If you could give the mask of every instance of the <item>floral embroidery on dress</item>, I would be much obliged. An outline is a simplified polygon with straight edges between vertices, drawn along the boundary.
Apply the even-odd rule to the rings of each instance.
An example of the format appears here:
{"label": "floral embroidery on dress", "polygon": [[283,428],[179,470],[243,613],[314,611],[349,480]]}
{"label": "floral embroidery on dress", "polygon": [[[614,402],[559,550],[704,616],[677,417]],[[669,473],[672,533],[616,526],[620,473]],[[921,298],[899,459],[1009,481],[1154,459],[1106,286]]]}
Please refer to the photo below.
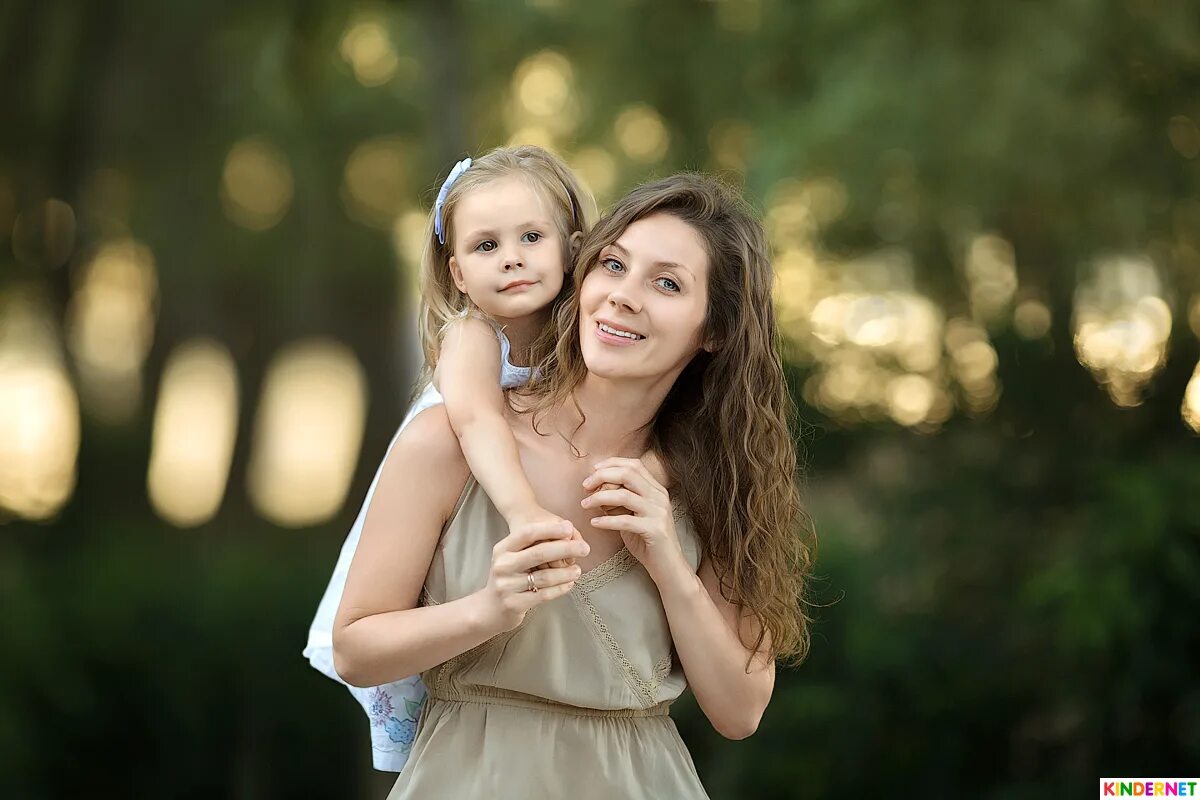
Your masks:
{"label": "floral embroidery on dress", "polygon": [[394,707],[391,694],[381,687],[375,687],[369,697],[368,713],[371,719],[372,726],[377,727],[384,726],[392,715]]}
{"label": "floral embroidery on dress", "polygon": [[403,751],[408,752],[415,737],[416,729],[416,723],[411,719],[398,719],[393,716],[386,723],[385,728],[391,740],[401,745]]}

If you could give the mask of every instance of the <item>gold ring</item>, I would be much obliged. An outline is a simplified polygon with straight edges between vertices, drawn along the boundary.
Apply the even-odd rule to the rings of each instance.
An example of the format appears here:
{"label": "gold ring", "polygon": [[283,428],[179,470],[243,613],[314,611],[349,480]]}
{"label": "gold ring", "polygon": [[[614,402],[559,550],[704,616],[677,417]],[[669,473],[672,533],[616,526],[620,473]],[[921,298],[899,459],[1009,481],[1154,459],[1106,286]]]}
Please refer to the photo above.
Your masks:
{"label": "gold ring", "polygon": [[532,571],[527,574],[527,580],[529,587],[529,591],[536,592],[538,591],[538,587],[536,586]]}

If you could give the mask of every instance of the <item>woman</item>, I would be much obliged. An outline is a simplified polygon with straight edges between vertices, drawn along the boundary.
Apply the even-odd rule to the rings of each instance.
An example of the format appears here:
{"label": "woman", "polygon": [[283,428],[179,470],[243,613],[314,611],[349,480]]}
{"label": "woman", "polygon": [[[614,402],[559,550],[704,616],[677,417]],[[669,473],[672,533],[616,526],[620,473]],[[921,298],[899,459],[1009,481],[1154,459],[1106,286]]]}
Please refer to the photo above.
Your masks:
{"label": "woman", "polygon": [[374,685],[420,671],[430,694],[409,761],[389,797],[706,798],[706,794],[666,709],[687,685],[718,732],[736,740],[753,734],[773,691],[775,658],[802,659],[808,641],[802,594],[811,554],[796,526],[800,513],[794,481],[795,457],[786,423],[787,396],[775,343],[770,267],[762,228],[732,191],[708,177],[680,175],[640,187],[621,200],[584,241],[574,274],[575,295],[557,319],[558,341],[540,382],[512,400],[510,419],[527,476],[544,507],[575,526],[531,525],[511,532],[471,476],[443,411],[432,408],[413,421],[387,458],[334,627],[336,669],[351,685]]}

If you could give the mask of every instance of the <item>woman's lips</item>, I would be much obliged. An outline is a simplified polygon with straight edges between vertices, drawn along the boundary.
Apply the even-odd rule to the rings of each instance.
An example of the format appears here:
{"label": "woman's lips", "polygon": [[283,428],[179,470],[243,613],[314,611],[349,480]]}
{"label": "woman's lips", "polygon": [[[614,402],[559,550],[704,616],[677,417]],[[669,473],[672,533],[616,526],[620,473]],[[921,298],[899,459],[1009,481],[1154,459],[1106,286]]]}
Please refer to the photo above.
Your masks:
{"label": "woman's lips", "polygon": [[634,339],[610,333],[604,330],[600,327],[601,323],[597,322],[595,325],[595,330],[597,338],[606,343],[618,346],[628,346],[638,344],[642,339]]}

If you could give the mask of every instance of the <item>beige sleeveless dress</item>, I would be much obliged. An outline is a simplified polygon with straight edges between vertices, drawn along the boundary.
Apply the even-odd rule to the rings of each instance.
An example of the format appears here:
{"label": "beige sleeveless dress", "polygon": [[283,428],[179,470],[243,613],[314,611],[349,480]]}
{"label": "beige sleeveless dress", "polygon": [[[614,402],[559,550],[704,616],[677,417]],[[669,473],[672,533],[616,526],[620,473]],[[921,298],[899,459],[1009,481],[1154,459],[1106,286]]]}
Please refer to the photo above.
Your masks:
{"label": "beige sleeveless dress", "polygon": [[[687,685],[676,657],[665,613],[653,579],[625,548],[582,575],[570,593],[531,610],[519,626],[421,674],[430,696],[421,715],[409,760],[389,795],[389,800],[439,800],[562,798],[585,800],[707,798],[691,758],[667,710]],[[494,544],[508,534],[506,523],[473,477],[469,479],[435,552],[422,595],[422,605],[448,602],[485,587]],[[677,513],[677,528],[684,553],[694,570],[700,562],[698,542],[689,521]]]}

